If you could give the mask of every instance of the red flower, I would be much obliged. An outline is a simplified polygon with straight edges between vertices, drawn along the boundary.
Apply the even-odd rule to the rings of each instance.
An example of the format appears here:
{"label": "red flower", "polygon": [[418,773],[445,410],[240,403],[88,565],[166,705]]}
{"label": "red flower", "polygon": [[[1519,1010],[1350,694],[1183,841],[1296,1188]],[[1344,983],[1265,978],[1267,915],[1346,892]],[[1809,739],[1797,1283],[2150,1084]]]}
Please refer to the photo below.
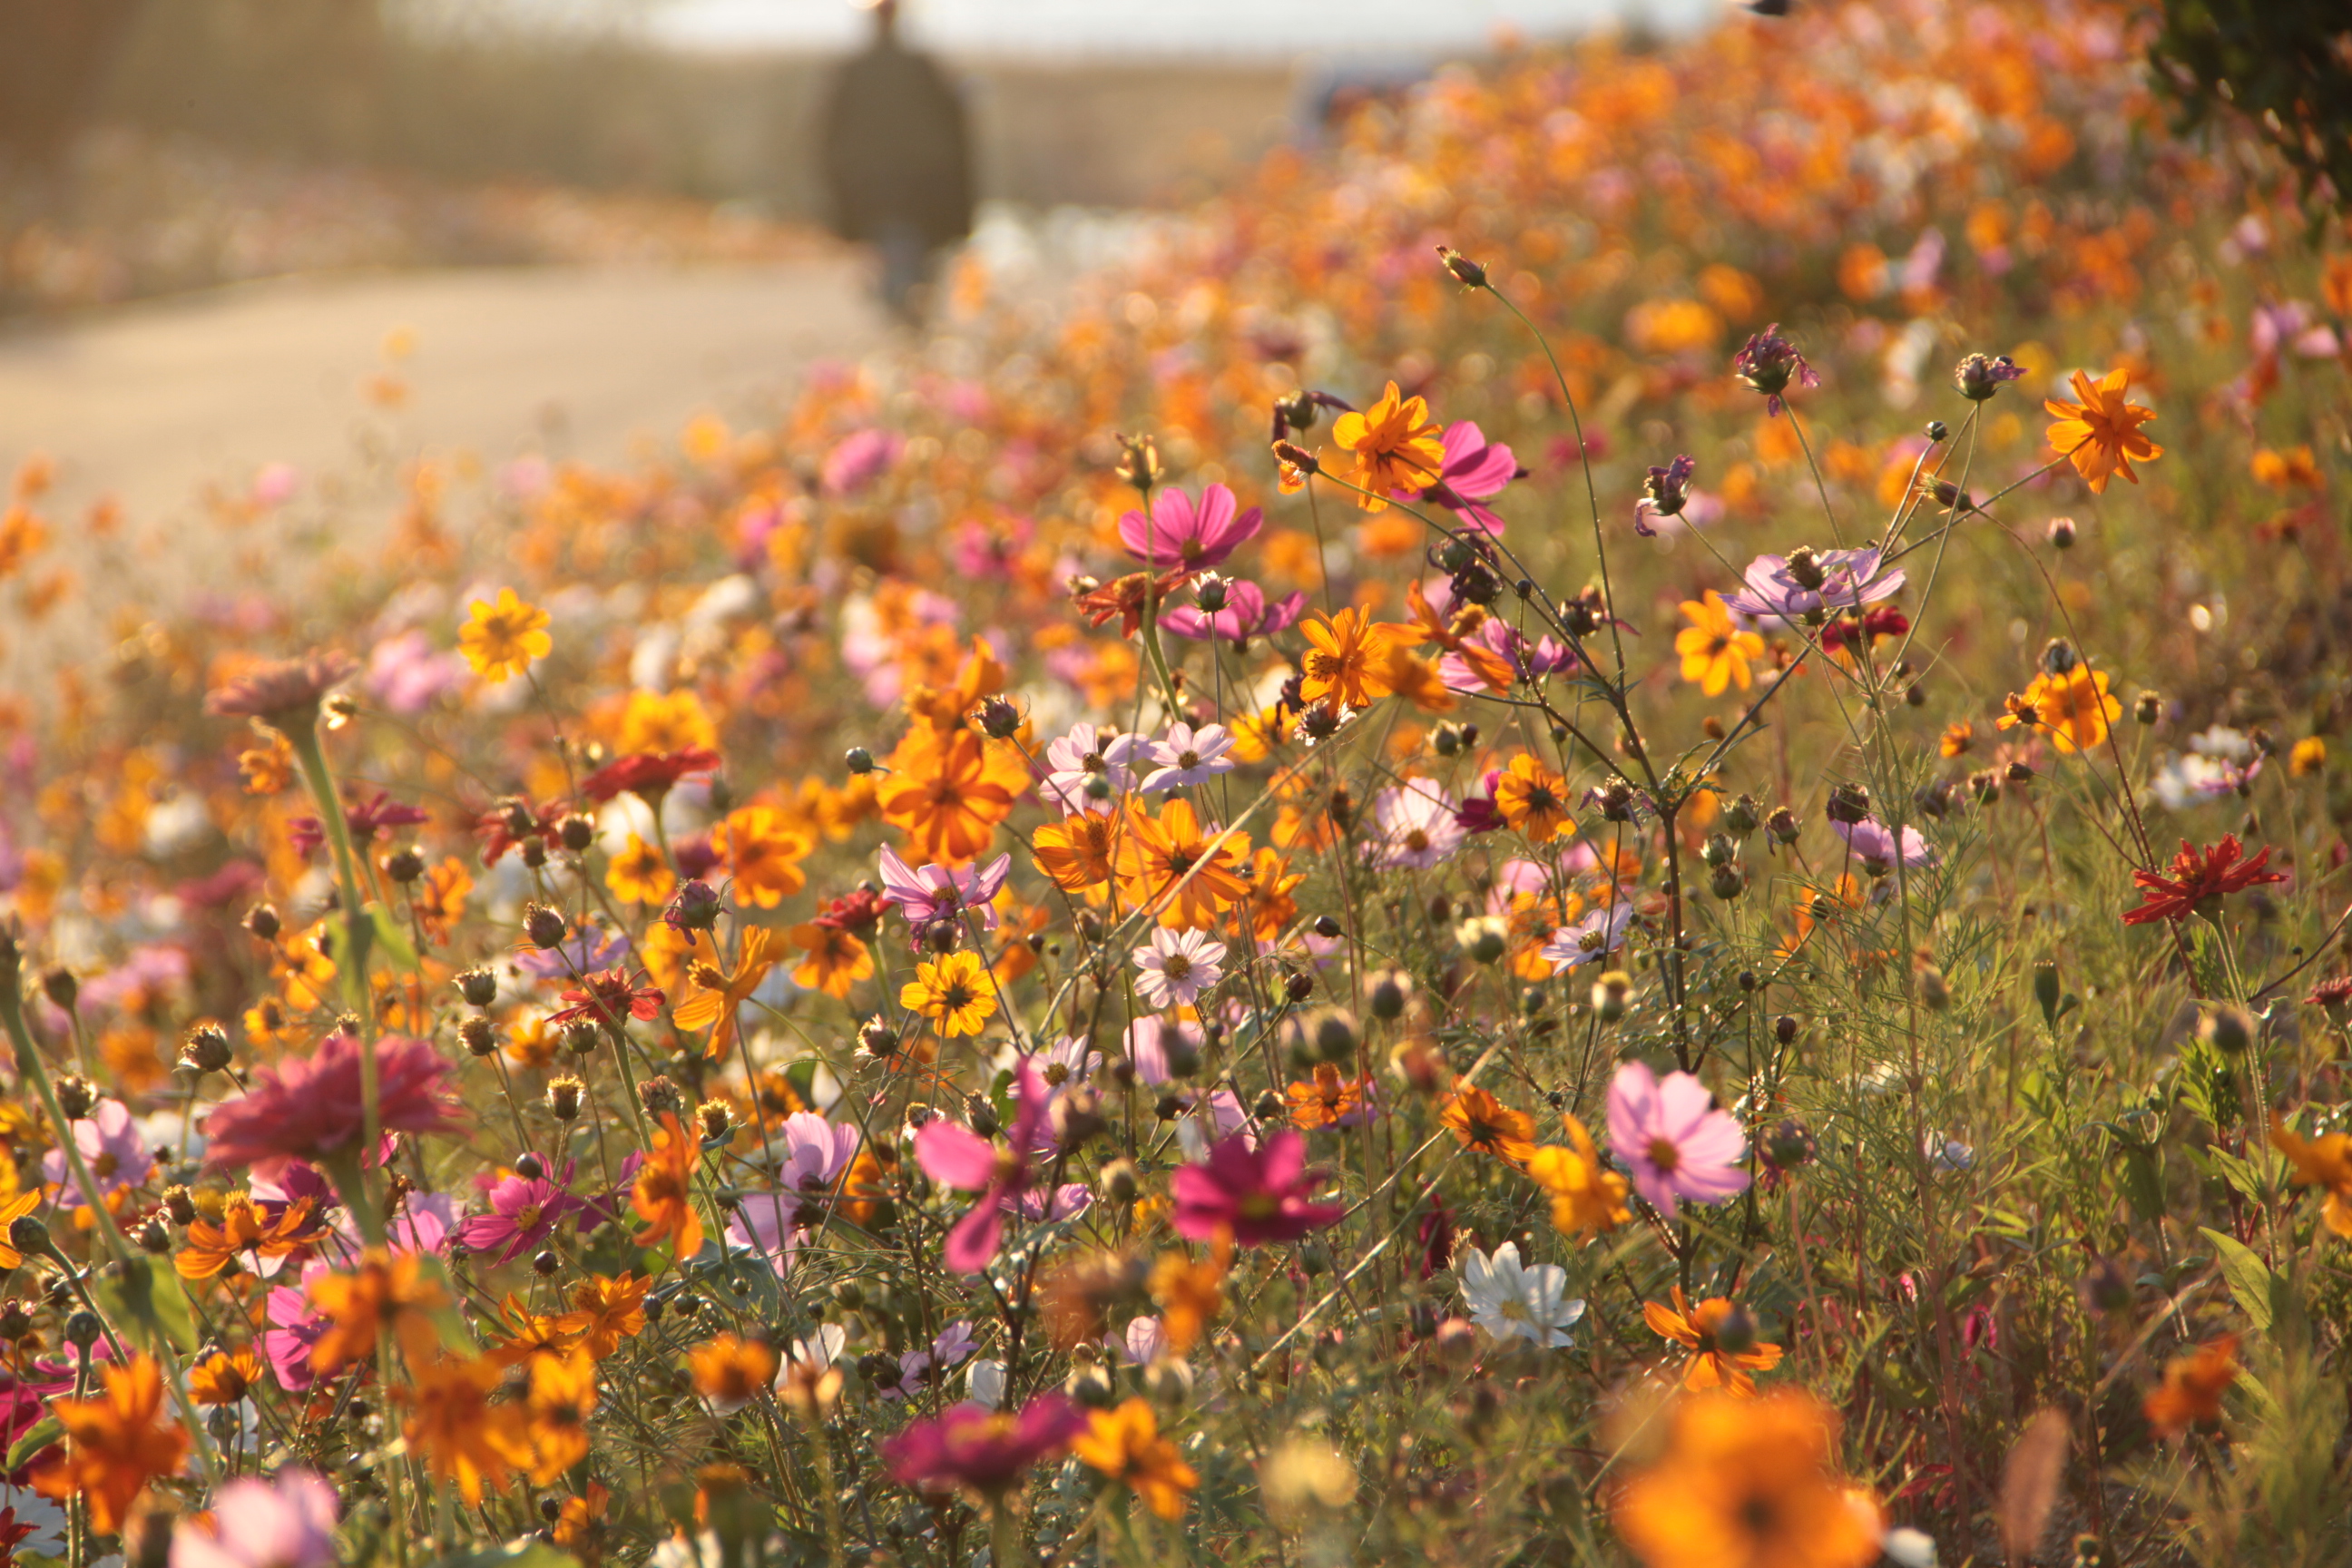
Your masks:
{"label": "red flower", "polygon": [[918,1422],[881,1446],[881,1454],[898,1481],[927,1490],[943,1491],[961,1487],[992,1497],[1004,1493],[1038,1460],[1058,1453],[1089,1424],[1087,1413],[1060,1393],[1045,1393],[1030,1401],[1016,1416],[971,1403],[955,1405],[935,1419]]}
{"label": "red flower", "polygon": [[658,987],[636,985],[636,982],[647,978],[642,970],[634,978],[617,966],[587,977],[585,989],[564,990],[562,999],[573,1005],[551,1015],[548,1023],[560,1025],[583,1016],[615,1026],[625,1016],[643,1021],[656,1017],[666,1001],[666,993]]}
{"label": "red flower", "polygon": [[871,936],[890,906],[878,892],[859,888],[845,897],[829,900],[813,922],[820,927],[846,932],[862,938]]}
{"label": "red flower", "polygon": [[567,803],[559,800],[535,808],[524,798],[511,796],[478,816],[474,832],[483,839],[483,865],[494,866],[508,853],[531,838],[551,843],[557,836],[559,824],[567,810]]}
{"label": "red flower", "polygon": [[692,747],[669,752],[643,752],[617,759],[581,781],[580,791],[586,798],[602,803],[623,792],[634,793],[654,803],[688,774],[715,771],[722,764],[719,753],[707,748]]}
{"label": "red flower", "polygon": [[[429,820],[428,814],[419,808],[392,803],[386,791],[378,791],[371,801],[346,805],[342,810],[347,829],[354,847],[369,844],[384,829],[422,824]],[[323,826],[319,816],[305,815],[289,820],[289,839],[297,852],[307,856],[324,843]]]}
{"label": "red flower", "polygon": [[2135,869],[2132,879],[2144,890],[2144,903],[2121,917],[2126,925],[2183,920],[2212,900],[2260,884],[2287,880],[2285,873],[2264,871],[2271,850],[2267,847],[2249,860],[2242,860],[2243,847],[2233,834],[2200,852],[2183,839],[2168,878],[2154,872]]}
{"label": "red flower", "polygon": [[[215,1170],[278,1163],[290,1158],[319,1161],[357,1142],[362,1137],[362,1043],[349,1034],[328,1035],[311,1058],[257,1068],[248,1091],[213,1109],[205,1129],[208,1142],[207,1163]],[[375,1046],[381,1130],[421,1133],[454,1131],[463,1124],[462,1108],[449,1089],[454,1068],[425,1039],[386,1035]]]}

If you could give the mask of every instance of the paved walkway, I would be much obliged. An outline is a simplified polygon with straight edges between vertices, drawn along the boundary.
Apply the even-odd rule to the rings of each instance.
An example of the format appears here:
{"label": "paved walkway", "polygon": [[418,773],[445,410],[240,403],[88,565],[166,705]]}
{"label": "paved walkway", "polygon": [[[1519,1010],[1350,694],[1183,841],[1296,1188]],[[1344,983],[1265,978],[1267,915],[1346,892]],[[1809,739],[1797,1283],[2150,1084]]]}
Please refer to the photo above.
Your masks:
{"label": "paved walkway", "polygon": [[[236,569],[123,571],[74,536],[91,501],[109,496],[121,506],[131,558],[152,563],[203,517],[203,490],[245,495],[263,464],[290,464],[310,486],[371,471],[420,451],[467,450],[493,462],[529,450],[616,461],[641,437],[669,437],[700,409],[740,419],[786,395],[811,361],[866,352],[890,331],[848,259],[772,267],[642,270],[547,268],[485,269],[278,280],[135,305],[67,321],[0,328],[0,480],[34,452],[55,462],[59,480],[40,508],[60,536],[51,554],[83,578],[78,613],[6,633],[0,669],[81,657],[79,643],[121,605],[219,583]],[[389,374],[407,388],[396,406],[371,396],[371,383]],[[403,358],[386,355],[394,333],[414,345]]]}

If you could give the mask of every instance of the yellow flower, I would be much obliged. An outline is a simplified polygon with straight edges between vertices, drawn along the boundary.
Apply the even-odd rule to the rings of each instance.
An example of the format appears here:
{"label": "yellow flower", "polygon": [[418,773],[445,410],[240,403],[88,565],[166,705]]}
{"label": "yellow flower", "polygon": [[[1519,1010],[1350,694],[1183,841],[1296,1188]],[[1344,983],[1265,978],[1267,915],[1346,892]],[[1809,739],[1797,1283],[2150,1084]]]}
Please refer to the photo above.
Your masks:
{"label": "yellow flower", "polygon": [[683,689],[665,694],[641,690],[633,691],[621,715],[615,753],[624,756],[644,753],[668,753],[698,749],[716,750],[718,742],[717,727],[696,692]]}
{"label": "yellow flower", "polygon": [[188,1378],[191,1397],[197,1405],[214,1408],[233,1405],[244,1399],[263,1379],[260,1359],[247,1347],[234,1352],[215,1351],[189,1368]]}
{"label": "yellow flower", "polygon": [[2063,676],[2038,675],[2022,696],[2012,695],[2006,699],[2006,713],[1995,722],[2002,731],[2021,725],[2045,730],[2061,753],[2094,748],[2107,739],[2110,723],[2121,715],[2121,703],[2109,693],[2106,674],[2079,664]]}
{"label": "yellow flower", "polygon": [[1361,509],[1374,512],[1385,510],[1390,492],[1423,489],[1437,483],[1444,460],[1441,426],[1429,419],[1427,405],[1422,397],[1402,398],[1396,383],[1389,382],[1381,399],[1369,411],[1343,413],[1333,424],[1333,440],[1351,453],[1355,461],[1349,478],[1366,492],[1358,499]]}
{"label": "yellow flower", "polygon": [[1495,808],[1507,826],[1535,844],[1549,843],[1564,832],[1573,835],[1575,828],[1568,814],[1567,780],[1531,753],[1522,752],[1513,758],[1494,786],[1492,797]]}
{"label": "yellow flower", "polygon": [[774,806],[754,805],[730,813],[720,830],[738,901],[774,909],[785,896],[798,892],[807,882],[800,863],[814,850],[814,841]]}
{"label": "yellow flower", "polygon": [[919,965],[917,978],[902,987],[901,1005],[931,1020],[946,1037],[979,1034],[999,1009],[994,989],[977,953],[961,950]]}
{"label": "yellow flower", "polygon": [[587,1422],[597,1403],[594,1360],[583,1351],[574,1350],[567,1353],[542,1354],[532,1359],[524,1405],[530,1480],[537,1486],[551,1485],[590,1453]]}
{"label": "yellow flower", "polygon": [[630,834],[626,848],[613,858],[606,871],[606,884],[616,898],[631,903],[657,904],[667,900],[676,884],[675,877],[658,847],[646,842],[635,832]]}
{"label": "yellow flower", "polygon": [[459,647],[476,672],[490,682],[499,683],[527,671],[531,662],[551,653],[552,642],[545,630],[551,619],[544,610],[520,599],[511,587],[502,587],[495,603],[478,600],[471,605],[471,620],[459,629]]}
{"label": "yellow flower", "polygon": [[1625,1200],[1629,1185],[1625,1177],[1603,1167],[1589,1131],[1577,1118],[1565,1117],[1570,1147],[1548,1146],[1537,1149],[1526,1166],[1531,1178],[1551,1196],[1553,1225],[1565,1235],[1583,1235],[1611,1229],[1631,1217]]}
{"label": "yellow flower", "polygon": [[2151,409],[2125,400],[2130,372],[2118,368],[2094,384],[2081,370],[2074,373],[2071,381],[2080,401],[2045,400],[2045,408],[2055,419],[2046,435],[2051,447],[2069,459],[2095,493],[2103,492],[2114,474],[2119,471],[2130,483],[2139,482],[2131,459],[2153,460],[2164,451],[2139,433],[2139,426],[2154,418]]}
{"label": "yellow flower", "polygon": [[765,980],[781,955],[783,937],[772,927],[749,927],[743,933],[737,969],[730,974],[699,960],[688,965],[688,980],[693,993],[675,1007],[672,1019],[679,1029],[699,1029],[717,1024],[709,1047],[714,1059],[724,1060],[737,1034],[737,1013]]}
{"label": "yellow flower", "polygon": [[723,1333],[688,1352],[696,1391],[706,1400],[715,1414],[725,1415],[745,1407],[773,1379],[779,1364],[775,1350],[760,1340],[743,1340],[731,1333]]}
{"label": "yellow flower", "polygon": [[1761,657],[1766,644],[1759,634],[1740,629],[1719,594],[1708,589],[1700,601],[1684,601],[1678,608],[1693,624],[1676,636],[1675,650],[1683,658],[1682,677],[1687,682],[1700,686],[1705,696],[1717,697],[1734,681],[1744,691],[1753,686],[1749,662]]}
{"label": "yellow flower", "polygon": [[1156,1416],[1150,1405],[1141,1397],[1130,1397],[1114,1409],[1094,1411],[1088,1429],[1071,1439],[1071,1451],[1076,1458],[1116,1481],[1125,1482],[1162,1520],[1176,1521],[1184,1513],[1189,1494],[1198,1486],[1198,1473],[1181,1461],[1177,1446],[1158,1435]]}
{"label": "yellow flower", "polygon": [[1299,628],[1313,647],[1305,657],[1300,696],[1309,705],[1328,699],[1352,710],[1364,708],[1376,699],[1387,695],[1391,689],[1386,675],[1388,650],[1399,627],[1372,624],[1365,613],[1350,606],[1328,620],[1319,615],[1307,616]]}
{"label": "yellow flower", "polygon": [[1790,1389],[1751,1403],[1718,1395],[1682,1400],[1675,1408],[1667,1449],[1656,1466],[1633,1479],[1617,1494],[1612,1520],[1621,1539],[1648,1568],[1863,1568],[1879,1559],[1880,1519],[1872,1500],[1832,1469],[1833,1414],[1811,1394]]}
{"label": "yellow flower", "polygon": [[428,1365],[413,1365],[414,1386],[395,1391],[395,1396],[414,1410],[402,1429],[411,1449],[421,1454],[434,1475],[457,1483],[468,1506],[478,1507],[487,1488],[502,1488],[518,1465],[528,1464],[532,1457],[524,1426],[525,1408],[513,1402],[493,1404],[490,1398],[506,1375],[499,1366],[483,1358],[454,1359],[443,1356]]}
{"label": "yellow flower", "polygon": [[2293,777],[2307,777],[2325,770],[2328,753],[2326,743],[2322,737],[2311,736],[2296,742],[2290,752],[2289,772]]}

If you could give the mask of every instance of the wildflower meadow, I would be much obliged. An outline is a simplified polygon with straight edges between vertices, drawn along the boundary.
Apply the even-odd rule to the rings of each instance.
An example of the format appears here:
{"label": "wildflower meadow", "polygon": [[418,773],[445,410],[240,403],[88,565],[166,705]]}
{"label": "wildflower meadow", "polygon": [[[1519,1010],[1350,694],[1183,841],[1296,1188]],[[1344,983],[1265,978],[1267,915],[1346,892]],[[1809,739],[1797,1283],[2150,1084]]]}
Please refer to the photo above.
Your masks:
{"label": "wildflower meadow", "polygon": [[[2144,8],[2106,0],[1872,0],[1752,17],[1655,47],[1601,39],[1445,70],[1150,229],[1126,260],[1038,279],[960,263],[931,332],[864,363],[825,366],[772,425],[698,418],[640,466],[425,461],[390,518],[362,520],[278,476],[179,551],[224,559],[260,518],[301,524],[227,591],[112,626],[110,653],[8,698],[0,752],[0,1012],[14,1054],[0,1123],[1,1559],[234,1568],[362,1564],[1634,1564],[1675,1568],[2352,1563],[2352,1123],[2345,1067],[2352,1013],[2352,623],[2343,495],[2352,484],[2352,239],[2251,133],[2177,134],[2148,82]],[[49,507],[38,462],[17,473],[0,538],[16,647],[82,612],[59,549],[121,547]]]}

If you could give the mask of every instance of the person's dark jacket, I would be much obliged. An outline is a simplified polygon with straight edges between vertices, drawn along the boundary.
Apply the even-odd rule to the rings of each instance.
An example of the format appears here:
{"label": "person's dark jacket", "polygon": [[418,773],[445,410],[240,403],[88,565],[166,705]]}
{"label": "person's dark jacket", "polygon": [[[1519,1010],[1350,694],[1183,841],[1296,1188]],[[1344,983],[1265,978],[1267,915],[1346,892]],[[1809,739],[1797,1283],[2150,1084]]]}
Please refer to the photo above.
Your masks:
{"label": "person's dark jacket", "polygon": [[894,225],[911,225],[932,247],[949,245],[970,233],[974,202],[964,110],[952,87],[933,62],[890,39],[882,40],[845,63],[834,84],[824,127],[824,163],[838,234],[852,240],[873,241]]}

